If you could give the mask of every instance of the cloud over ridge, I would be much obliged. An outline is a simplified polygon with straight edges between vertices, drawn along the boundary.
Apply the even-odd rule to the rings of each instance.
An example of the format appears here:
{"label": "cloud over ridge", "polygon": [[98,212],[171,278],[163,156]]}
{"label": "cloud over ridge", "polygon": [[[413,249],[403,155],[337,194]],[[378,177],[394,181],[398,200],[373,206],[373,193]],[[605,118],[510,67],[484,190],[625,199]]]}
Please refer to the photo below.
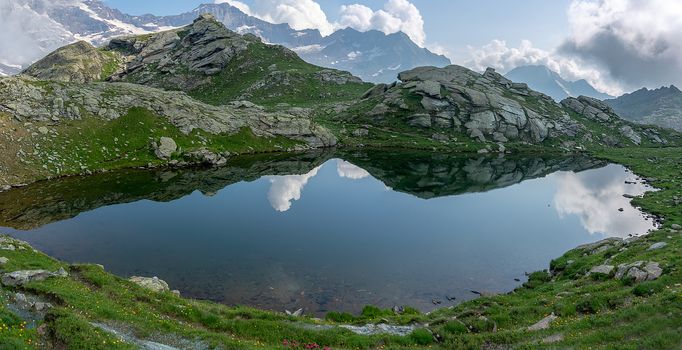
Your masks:
{"label": "cloud over ridge", "polygon": [[615,95],[645,86],[654,87],[672,84],[682,84],[682,39],[682,2],[666,0],[573,0],[566,13],[570,31],[561,44],[553,50],[543,50],[535,47],[528,41],[522,41],[518,47],[509,47],[504,40],[494,40],[483,46],[469,49],[470,58],[465,65],[480,70],[488,66],[504,71],[523,65],[536,64],[545,65],[569,80],[585,79],[600,90]]}
{"label": "cloud over ridge", "polygon": [[318,29],[322,35],[328,35],[339,29],[350,27],[360,31],[377,30],[390,34],[403,31],[419,46],[424,46],[426,39],[426,34],[424,28],[424,21],[418,8],[408,0],[387,0],[382,9],[374,10],[367,6],[359,4],[342,5],[339,10],[339,20],[334,22],[329,20],[317,1],[313,0],[254,0],[252,6],[237,0],[215,0],[216,3],[227,3],[250,15],[272,23],[287,23],[296,30],[311,29]]}

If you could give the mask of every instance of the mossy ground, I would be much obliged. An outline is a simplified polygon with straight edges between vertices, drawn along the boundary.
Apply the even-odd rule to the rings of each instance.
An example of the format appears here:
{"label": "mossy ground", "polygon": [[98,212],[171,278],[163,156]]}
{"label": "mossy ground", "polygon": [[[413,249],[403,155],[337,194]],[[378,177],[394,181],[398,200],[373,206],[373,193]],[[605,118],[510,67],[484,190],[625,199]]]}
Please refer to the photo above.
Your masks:
{"label": "mossy ground", "polygon": [[[93,321],[124,326],[140,338],[156,339],[169,336],[227,349],[284,349],[283,340],[303,344],[316,344],[334,349],[390,349],[430,347],[448,349],[512,348],[519,349],[563,348],[636,349],[677,349],[682,342],[682,234],[671,229],[673,224],[682,224],[682,214],[675,198],[682,195],[681,182],[682,149],[676,148],[597,149],[595,156],[623,164],[642,176],[648,177],[660,191],[649,193],[633,202],[649,212],[666,218],[664,227],[639,240],[622,247],[616,247],[591,255],[579,249],[573,250],[550,263],[561,273],[552,277],[546,272],[532,273],[525,285],[508,294],[481,298],[425,315],[412,310],[398,317],[386,310],[369,307],[360,315],[330,313],[325,321],[306,318],[297,319],[283,314],[185,299],[166,293],[155,293],[140,288],[93,265],[69,265],[70,277],[32,283],[20,288],[22,292],[43,296],[57,306],[46,316],[44,336],[26,327],[6,309],[0,309],[1,333],[5,348],[31,348],[49,342],[73,349],[130,348],[127,344],[91,325]],[[591,267],[603,263],[608,257],[614,265],[642,260],[659,262],[664,273],[658,280],[639,283],[607,277],[584,277]],[[396,324],[429,324],[406,337],[388,336],[360,336],[343,329],[315,330],[310,325],[346,323],[388,322]],[[11,260],[4,270],[36,268],[55,269],[65,265],[30,249],[0,252]],[[551,313],[559,316],[549,329],[531,332],[526,328]],[[669,243],[665,248],[649,251],[649,245],[662,241]],[[9,300],[8,288],[0,297]]]}

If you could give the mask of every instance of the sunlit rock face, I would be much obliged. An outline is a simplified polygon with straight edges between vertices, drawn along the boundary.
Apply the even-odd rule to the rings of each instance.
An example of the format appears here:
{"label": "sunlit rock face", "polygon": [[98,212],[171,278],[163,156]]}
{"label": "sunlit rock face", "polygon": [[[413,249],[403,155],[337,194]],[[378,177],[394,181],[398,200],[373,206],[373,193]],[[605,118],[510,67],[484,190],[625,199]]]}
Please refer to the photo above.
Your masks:
{"label": "sunlit rock face", "polygon": [[624,195],[638,196],[651,189],[630,173],[622,173],[622,167],[615,165],[610,165],[606,168],[611,171],[572,173],[574,172],[563,172],[555,174],[558,187],[554,200],[554,206],[558,214],[564,219],[572,215],[577,216],[586,230],[592,234],[603,234],[608,236],[623,237],[633,234],[646,232],[652,227],[652,223],[635,208],[631,206],[629,198],[624,197]]}

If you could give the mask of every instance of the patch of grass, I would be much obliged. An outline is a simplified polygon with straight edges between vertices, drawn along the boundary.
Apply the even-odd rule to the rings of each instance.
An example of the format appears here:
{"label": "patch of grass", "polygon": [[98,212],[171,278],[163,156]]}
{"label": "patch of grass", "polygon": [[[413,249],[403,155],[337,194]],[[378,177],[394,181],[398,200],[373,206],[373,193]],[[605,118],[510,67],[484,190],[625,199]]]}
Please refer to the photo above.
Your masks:
{"label": "patch of grass", "polygon": [[103,55],[104,61],[100,79],[105,80],[116,72],[119,68],[122,60],[120,56],[117,52],[102,50],[98,51]]}

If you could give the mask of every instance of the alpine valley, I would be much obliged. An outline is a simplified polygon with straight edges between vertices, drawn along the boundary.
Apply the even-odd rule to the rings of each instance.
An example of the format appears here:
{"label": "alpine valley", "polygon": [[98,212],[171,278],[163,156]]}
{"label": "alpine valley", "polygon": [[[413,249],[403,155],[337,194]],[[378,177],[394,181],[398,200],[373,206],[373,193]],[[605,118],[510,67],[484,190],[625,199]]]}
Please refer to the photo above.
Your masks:
{"label": "alpine valley", "polygon": [[9,55],[0,47],[7,75],[0,80],[0,226],[7,235],[0,236],[0,349],[676,349],[682,342],[682,214],[681,134],[674,130],[621,118],[632,110],[627,100],[654,93],[668,103],[677,88],[638,92],[604,103],[542,69],[540,75],[566,88],[563,95],[548,95],[489,68],[481,73],[459,66],[412,43],[406,35],[344,29],[327,36],[261,21],[225,4],[208,4],[180,16],[129,16],[95,1],[1,1],[3,21],[40,17],[41,26],[27,33],[36,44],[22,55]]}

